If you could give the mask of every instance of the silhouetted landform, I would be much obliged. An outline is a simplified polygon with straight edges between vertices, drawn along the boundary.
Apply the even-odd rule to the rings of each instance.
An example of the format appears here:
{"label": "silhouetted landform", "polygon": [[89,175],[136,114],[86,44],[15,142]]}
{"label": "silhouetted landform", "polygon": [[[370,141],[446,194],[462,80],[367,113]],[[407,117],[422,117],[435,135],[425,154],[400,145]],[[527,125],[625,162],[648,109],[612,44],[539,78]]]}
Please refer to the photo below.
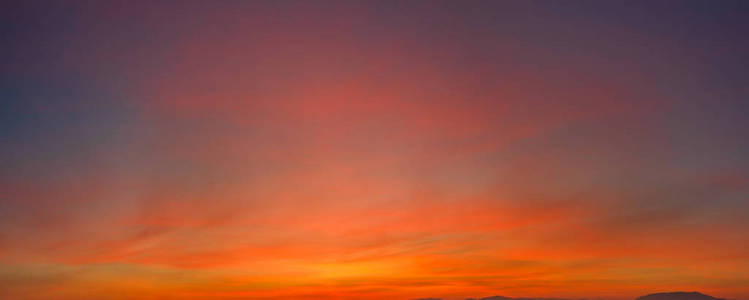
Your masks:
{"label": "silhouetted landform", "polygon": [[477,298],[468,298],[465,300],[570,300],[572,299],[554,298],[526,298],[524,297],[520,298],[516,298],[500,296],[491,296],[493,297]]}
{"label": "silhouetted landform", "polygon": [[669,292],[665,293],[659,293],[651,294],[637,298],[636,300],[726,300],[722,298],[718,298],[707,295],[697,292]]}
{"label": "silhouetted landform", "polygon": [[[697,292],[666,292],[662,293],[655,293],[639,297],[635,300],[727,300],[723,298],[717,298]],[[492,297],[476,298],[467,298],[464,300],[572,300],[574,299],[556,298],[516,298],[500,296],[490,296]],[[440,298],[420,298],[415,300],[443,300]],[[579,300],[585,300],[584,298]]]}

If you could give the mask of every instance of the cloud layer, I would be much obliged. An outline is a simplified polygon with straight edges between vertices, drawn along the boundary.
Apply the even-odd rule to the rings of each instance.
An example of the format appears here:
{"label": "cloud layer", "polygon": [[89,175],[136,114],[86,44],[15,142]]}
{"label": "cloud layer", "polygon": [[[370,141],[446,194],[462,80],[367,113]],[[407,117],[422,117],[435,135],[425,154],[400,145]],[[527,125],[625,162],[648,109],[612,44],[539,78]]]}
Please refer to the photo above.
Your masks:
{"label": "cloud layer", "polygon": [[654,290],[700,290],[722,297],[749,298],[749,222],[749,151],[746,139],[746,72],[749,30],[744,3],[619,4],[607,3],[534,3],[374,2],[370,3],[244,2],[114,2],[100,3],[9,4],[2,14],[6,32],[2,78],[3,97],[0,187],[0,297],[40,299],[404,299],[435,295],[446,298],[485,295],[630,298]]}

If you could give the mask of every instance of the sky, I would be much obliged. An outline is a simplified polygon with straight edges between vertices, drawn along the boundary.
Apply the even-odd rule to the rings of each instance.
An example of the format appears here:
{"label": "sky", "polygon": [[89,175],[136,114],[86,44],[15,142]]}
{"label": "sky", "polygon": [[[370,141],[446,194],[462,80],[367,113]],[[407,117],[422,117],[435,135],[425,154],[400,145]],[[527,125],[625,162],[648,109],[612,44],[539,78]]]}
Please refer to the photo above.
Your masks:
{"label": "sky", "polygon": [[112,1],[2,1],[0,13],[0,298],[37,300],[152,299],[408,299],[430,297],[449,299],[492,296],[630,299],[657,291],[694,290],[725,298],[749,300],[749,1]]}

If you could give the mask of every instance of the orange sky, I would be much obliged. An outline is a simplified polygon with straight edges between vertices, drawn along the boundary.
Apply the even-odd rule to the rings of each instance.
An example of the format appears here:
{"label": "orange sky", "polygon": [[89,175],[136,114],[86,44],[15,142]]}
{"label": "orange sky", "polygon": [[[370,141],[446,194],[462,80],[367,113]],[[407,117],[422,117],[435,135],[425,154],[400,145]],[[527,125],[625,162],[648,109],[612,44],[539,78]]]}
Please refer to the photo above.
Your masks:
{"label": "orange sky", "polygon": [[0,175],[0,299],[396,299],[504,296],[627,299],[657,291],[696,290],[719,297],[749,300],[749,165],[746,112],[746,56],[747,10],[726,1],[708,9],[691,2],[674,4],[569,2],[570,6],[549,2],[149,2],[7,4],[8,36],[2,88],[8,91],[3,107],[2,171]]}

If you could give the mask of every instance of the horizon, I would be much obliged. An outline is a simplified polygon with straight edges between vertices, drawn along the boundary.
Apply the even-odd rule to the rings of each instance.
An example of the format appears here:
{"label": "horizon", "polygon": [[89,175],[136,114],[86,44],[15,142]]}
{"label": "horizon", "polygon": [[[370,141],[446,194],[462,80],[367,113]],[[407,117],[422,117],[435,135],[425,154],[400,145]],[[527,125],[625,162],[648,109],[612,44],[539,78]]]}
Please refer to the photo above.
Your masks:
{"label": "horizon", "polygon": [[[509,297],[501,295],[494,295],[490,296],[473,297],[463,298],[459,297],[453,298],[431,297],[427,297],[412,299],[410,300],[481,300],[495,298],[495,297],[507,299],[526,300],[607,300],[630,299],[628,298],[586,298],[565,298],[543,297],[525,297],[523,296]],[[647,293],[637,297],[639,299],[648,296],[667,296],[676,297],[681,296],[684,294],[692,294],[693,296],[704,297],[700,299],[711,299],[734,300],[739,300],[737,299],[729,299],[713,296],[715,295],[707,295],[698,291],[663,291],[659,292]],[[670,299],[677,300],[681,298],[672,298]]]}
{"label": "horizon", "polygon": [[440,1],[382,1],[12,0],[0,4],[0,298],[28,300],[269,299],[460,299],[492,296],[624,300],[664,291],[695,291],[724,299],[749,300],[749,1]]}

